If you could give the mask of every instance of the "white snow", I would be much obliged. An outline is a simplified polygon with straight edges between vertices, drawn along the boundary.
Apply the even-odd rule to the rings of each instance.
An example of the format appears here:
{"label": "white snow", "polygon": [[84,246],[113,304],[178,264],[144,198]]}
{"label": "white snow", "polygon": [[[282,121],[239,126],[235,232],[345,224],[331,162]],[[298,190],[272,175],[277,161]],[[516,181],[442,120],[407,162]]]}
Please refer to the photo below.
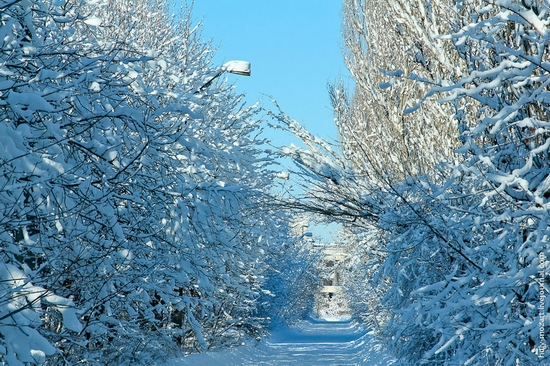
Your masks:
{"label": "white snow", "polygon": [[249,76],[251,73],[251,66],[249,62],[245,61],[241,61],[233,60],[235,61],[230,61],[225,63],[222,67],[222,70],[232,73]]}
{"label": "white snow", "polygon": [[200,354],[194,354],[167,362],[162,366],[172,366],[199,365],[203,366],[260,365],[351,365],[369,365],[373,366],[400,365],[397,361],[385,353],[382,346],[376,342],[370,331],[353,319],[334,321],[320,319],[308,318],[291,327],[282,327],[274,330],[267,339],[259,342],[248,342],[239,347],[211,351]]}
{"label": "white snow", "polygon": [[101,25],[102,21],[102,19],[98,17],[94,16],[93,16],[84,20],[85,23],[92,26],[97,26]]}

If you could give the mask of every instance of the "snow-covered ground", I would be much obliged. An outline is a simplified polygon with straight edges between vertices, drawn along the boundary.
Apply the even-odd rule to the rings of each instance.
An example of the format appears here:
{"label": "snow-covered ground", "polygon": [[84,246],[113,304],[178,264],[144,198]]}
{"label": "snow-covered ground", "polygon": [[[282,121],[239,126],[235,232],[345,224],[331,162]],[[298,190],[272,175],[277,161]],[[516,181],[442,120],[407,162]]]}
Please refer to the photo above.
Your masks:
{"label": "snow-covered ground", "polygon": [[365,328],[352,319],[332,321],[309,318],[289,328],[281,328],[273,331],[270,337],[258,343],[252,343],[230,349],[218,350],[201,354],[190,355],[180,359],[172,360],[163,366],[171,366],[198,365],[202,366],[259,365],[364,365],[376,366],[399,365],[396,361],[385,353],[382,346],[376,342]]}

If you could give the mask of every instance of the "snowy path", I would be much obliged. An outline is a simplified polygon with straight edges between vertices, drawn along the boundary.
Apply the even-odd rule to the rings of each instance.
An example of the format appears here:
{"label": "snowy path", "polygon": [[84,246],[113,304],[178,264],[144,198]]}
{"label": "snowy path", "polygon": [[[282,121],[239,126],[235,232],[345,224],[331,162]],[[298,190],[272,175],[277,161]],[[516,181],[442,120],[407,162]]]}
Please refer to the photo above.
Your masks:
{"label": "snowy path", "polygon": [[268,339],[260,343],[198,355],[193,355],[170,362],[165,366],[201,365],[199,366],[262,365],[365,365],[380,366],[397,365],[393,359],[383,353],[381,346],[375,343],[366,330],[353,321],[344,321],[332,322],[320,320],[309,319],[301,322],[291,328],[284,328],[274,331]]}

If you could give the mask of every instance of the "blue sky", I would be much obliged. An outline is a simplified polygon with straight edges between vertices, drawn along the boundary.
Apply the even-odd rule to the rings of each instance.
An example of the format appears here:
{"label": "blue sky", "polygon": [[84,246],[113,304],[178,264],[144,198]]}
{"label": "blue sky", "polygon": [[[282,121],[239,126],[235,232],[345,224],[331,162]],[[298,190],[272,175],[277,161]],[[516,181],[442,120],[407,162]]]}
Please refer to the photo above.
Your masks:
{"label": "blue sky", "polygon": [[[271,106],[270,100],[275,98],[285,113],[302,124],[314,134],[333,141],[337,139],[337,133],[333,121],[333,113],[327,91],[327,83],[332,83],[348,74],[343,62],[341,50],[341,2],[336,0],[281,0],[273,1],[251,0],[195,0],[194,17],[196,22],[203,20],[203,38],[213,40],[213,46],[218,48],[214,61],[220,65],[231,60],[245,60],[251,62],[253,74],[249,77],[227,75],[228,80],[237,86],[236,92],[245,93],[247,102],[251,104],[260,100],[266,108]],[[274,140],[282,140],[280,135],[272,135]],[[287,141],[273,141],[279,145]]]}
{"label": "blue sky", "polygon": [[[247,103],[253,104],[260,100],[267,109],[272,107],[271,100],[275,99],[285,113],[302,124],[312,133],[333,142],[339,140],[333,120],[333,112],[327,92],[327,84],[342,78],[347,83],[351,82],[343,60],[341,49],[341,2],[337,0],[195,0],[193,15],[195,22],[203,21],[203,39],[211,39],[214,47],[218,49],[214,59],[214,63],[221,65],[230,60],[245,60],[251,63],[252,76],[248,77],[226,74],[228,81],[236,85],[236,91],[245,94]],[[332,235],[338,228],[334,225],[319,225],[311,228],[317,238],[330,242]],[[288,135],[270,132],[266,134],[276,146],[299,142]],[[186,0],[173,0],[175,4],[184,4]]]}

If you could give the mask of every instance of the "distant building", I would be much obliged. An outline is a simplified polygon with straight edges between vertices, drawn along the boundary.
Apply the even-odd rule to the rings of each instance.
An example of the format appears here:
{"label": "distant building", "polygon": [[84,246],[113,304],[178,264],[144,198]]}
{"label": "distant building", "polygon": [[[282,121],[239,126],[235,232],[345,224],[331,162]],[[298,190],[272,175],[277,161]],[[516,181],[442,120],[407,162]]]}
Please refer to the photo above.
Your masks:
{"label": "distant building", "polygon": [[291,230],[294,235],[298,237],[304,235],[307,231],[308,233],[309,225],[309,218],[305,215],[296,215],[292,224],[291,225]]}
{"label": "distant building", "polygon": [[323,249],[324,257],[322,263],[322,270],[328,275],[322,279],[322,284],[321,293],[327,294],[330,299],[336,293],[341,292],[341,287],[343,278],[341,268],[343,264],[348,257],[347,253],[341,248],[330,245]]}

